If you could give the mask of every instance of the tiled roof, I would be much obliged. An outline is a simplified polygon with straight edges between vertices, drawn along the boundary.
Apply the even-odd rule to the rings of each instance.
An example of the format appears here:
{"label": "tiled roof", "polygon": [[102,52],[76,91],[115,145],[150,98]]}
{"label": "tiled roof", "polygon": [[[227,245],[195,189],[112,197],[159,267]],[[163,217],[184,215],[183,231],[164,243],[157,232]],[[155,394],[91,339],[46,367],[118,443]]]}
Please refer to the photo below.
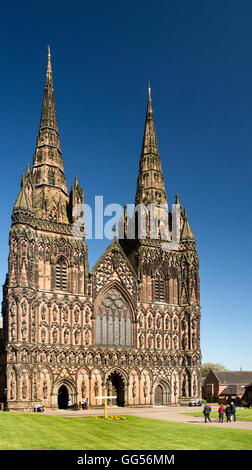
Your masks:
{"label": "tiled roof", "polygon": [[214,373],[222,385],[223,384],[247,384],[252,381],[252,371],[226,371],[224,372],[214,371]]}
{"label": "tiled roof", "polygon": [[236,384],[234,385],[230,385],[226,387],[225,388],[220,394],[220,396],[223,395],[243,395],[245,391],[245,387],[241,387],[240,385]]}

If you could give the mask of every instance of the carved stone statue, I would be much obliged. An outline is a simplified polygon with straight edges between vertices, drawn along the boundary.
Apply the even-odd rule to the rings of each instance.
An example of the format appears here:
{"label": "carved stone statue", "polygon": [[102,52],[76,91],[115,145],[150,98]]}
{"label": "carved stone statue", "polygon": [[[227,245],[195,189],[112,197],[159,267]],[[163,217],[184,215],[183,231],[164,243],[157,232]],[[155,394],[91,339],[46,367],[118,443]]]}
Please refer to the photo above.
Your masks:
{"label": "carved stone statue", "polygon": [[81,390],[82,398],[85,398],[86,396],[86,386],[85,381],[83,378],[81,386]]}
{"label": "carved stone statue", "polygon": [[135,399],[136,395],[136,385],[135,378],[133,380],[132,391],[132,395]]}
{"label": "carved stone statue", "polygon": [[76,329],[74,334],[75,338],[75,344],[79,344],[80,332],[80,330],[78,329]]}
{"label": "carved stone statue", "polygon": [[89,345],[89,333],[87,329],[85,332],[85,344],[88,345]]}
{"label": "carved stone statue", "polygon": [[148,391],[146,377],[145,379],[143,388],[144,396],[144,397],[148,397],[147,396]]}
{"label": "carved stone statue", "polygon": [[96,379],[94,386],[94,390],[95,396],[98,396],[98,382]]}
{"label": "carved stone statue", "polygon": [[27,329],[25,321],[24,321],[22,325],[21,332],[22,336],[22,340],[25,341],[26,339]]}
{"label": "carved stone statue", "polygon": [[64,342],[66,345],[67,341],[68,343],[69,331],[67,327],[64,331]]}
{"label": "carved stone statue", "polygon": [[22,315],[25,316],[27,312],[27,306],[25,301],[23,301],[21,305],[22,311]]}
{"label": "carved stone statue", "polygon": [[46,399],[48,395],[48,388],[46,378],[43,383],[43,398]]}
{"label": "carved stone statue", "polygon": [[26,381],[24,378],[22,385],[22,398],[25,399],[26,399],[27,393],[27,388]]}
{"label": "carved stone statue", "polygon": [[56,328],[54,328],[52,336],[53,336],[53,342],[54,344],[57,343],[58,333]]}

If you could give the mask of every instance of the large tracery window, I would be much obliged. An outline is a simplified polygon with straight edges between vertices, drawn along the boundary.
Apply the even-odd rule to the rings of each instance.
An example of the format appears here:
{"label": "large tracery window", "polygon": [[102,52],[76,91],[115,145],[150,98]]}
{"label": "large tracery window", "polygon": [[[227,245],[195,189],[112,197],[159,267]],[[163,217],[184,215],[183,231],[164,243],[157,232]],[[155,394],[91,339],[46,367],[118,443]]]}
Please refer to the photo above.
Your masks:
{"label": "large tracery window", "polygon": [[67,290],[67,265],[66,261],[64,257],[59,257],[56,264],[56,289],[59,290]]}
{"label": "large tracery window", "polygon": [[131,315],[130,308],[120,292],[116,288],[112,288],[104,294],[97,309],[96,320],[96,344],[131,346]]}

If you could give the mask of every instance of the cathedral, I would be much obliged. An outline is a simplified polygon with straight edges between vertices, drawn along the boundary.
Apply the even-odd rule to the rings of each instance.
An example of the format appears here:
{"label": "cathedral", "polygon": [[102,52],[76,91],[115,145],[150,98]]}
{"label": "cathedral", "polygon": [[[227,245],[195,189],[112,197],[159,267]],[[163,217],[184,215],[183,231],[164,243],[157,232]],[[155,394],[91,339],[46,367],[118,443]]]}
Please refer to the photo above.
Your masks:
{"label": "cathedral", "polygon": [[[50,53],[49,49],[41,116],[32,168],[28,165],[21,179],[21,187],[13,207],[9,240],[8,272],[4,283],[2,308],[3,324],[0,330],[0,400],[9,411],[32,411],[38,402],[48,409],[66,408],[69,400],[79,405],[83,399],[88,398],[90,407],[104,406],[101,397],[106,392],[115,398],[109,400],[109,404],[115,406],[150,406],[175,405],[201,396],[200,307],[199,266],[195,238],[189,223],[186,209],[181,206],[178,193],[175,198],[176,212],[168,212],[162,232],[159,216],[157,220],[158,236],[153,236],[149,206],[154,206],[160,215],[161,208],[168,206],[153,116],[151,92],[149,87],[148,99],[135,200],[135,207],[141,206],[147,209],[140,214],[136,211],[130,218],[126,204],[119,231],[90,272],[88,261],[88,252],[84,228],[81,236],[72,229],[84,215],[75,210],[77,206],[84,205],[84,192],[77,177],[68,191],[64,169],[56,111]],[[179,235],[174,243],[172,228],[176,218],[179,223]],[[146,221],[144,235],[140,228]],[[132,227],[135,228],[135,236],[131,236]]]}

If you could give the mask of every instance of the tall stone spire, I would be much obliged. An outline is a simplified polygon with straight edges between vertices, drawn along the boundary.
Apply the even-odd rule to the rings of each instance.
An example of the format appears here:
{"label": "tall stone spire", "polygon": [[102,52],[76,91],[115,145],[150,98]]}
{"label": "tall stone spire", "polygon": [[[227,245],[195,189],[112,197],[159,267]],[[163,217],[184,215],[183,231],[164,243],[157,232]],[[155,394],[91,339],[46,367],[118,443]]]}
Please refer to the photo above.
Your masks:
{"label": "tall stone spire", "polygon": [[139,171],[135,201],[135,204],[142,203],[145,205],[152,204],[160,205],[161,204],[167,204],[167,199],[164,184],[164,180],[159,153],[153,113],[150,84],[149,83],[148,92],[148,100],[145,123],[144,133],[139,167]]}
{"label": "tall stone spire", "polygon": [[51,55],[50,48],[48,45],[48,62],[46,76],[46,80],[45,84],[43,100],[41,116],[40,124],[40,128],[48,127],[53,129],[58,133],[58,126],[57,122],[56,109],[54,93],[51,62]]}
{"label": "tall stone spire", "polygon": [[47,219],[63,223],[69,223],[67,208],[69,201],[61,150],[60,140],[57,121],[54,91],[51,62],[51,53],[48,45],[48,60],[41,115],[39,132],[37,138],[37,143],[34,155],[32,175],[34,180],[33,203],[33,207],[38,218]]}

